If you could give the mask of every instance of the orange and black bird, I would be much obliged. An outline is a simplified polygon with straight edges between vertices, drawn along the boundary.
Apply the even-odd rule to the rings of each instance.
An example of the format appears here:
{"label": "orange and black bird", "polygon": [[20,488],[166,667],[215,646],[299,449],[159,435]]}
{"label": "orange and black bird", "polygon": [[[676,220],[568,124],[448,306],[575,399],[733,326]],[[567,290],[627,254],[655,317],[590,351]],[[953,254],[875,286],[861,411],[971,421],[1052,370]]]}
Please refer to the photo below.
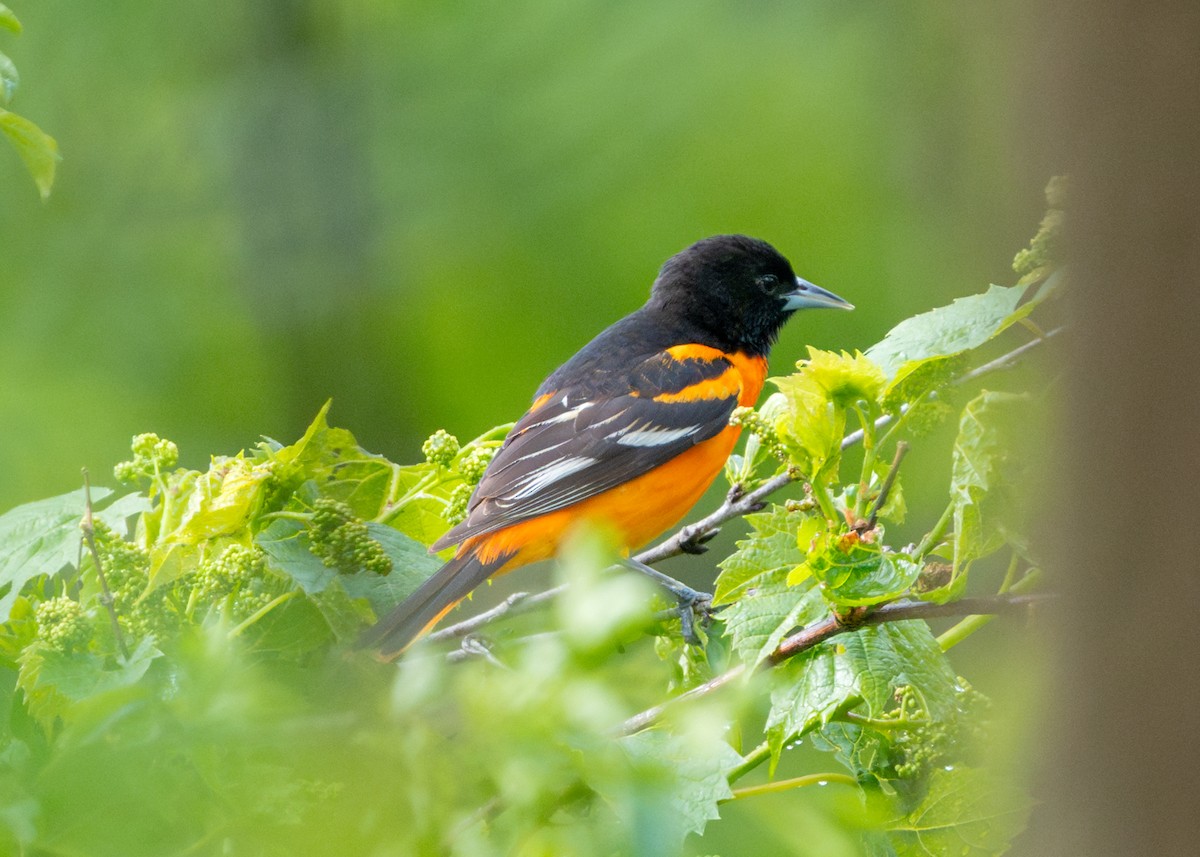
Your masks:
{"label": "orange and black bird", "polygon": [[[458,544],[456,555],[367,633],[362,642],[389,657],[396,655],[488,577],[555,555],[566,534],[582,519],[606,523],[629,551],[645,544],[681,520],[719,474],[741,431],[728,423],[734,408],[756,403],[767,375],[767,356],[783,325],[796,310],[815,307],[854,308],[847,301],[796,276],[788,260],[765,241],[739,235],[722,235],[701,240],[669,259],[662,267],[645,305],[603,331],[541,384],[527,413],[517,422],[494,457],[468,503],[468,517],[431,546],[434,551]],[[680,586],[680,601],[697,594]],[[675,582],[642,566],[660,581]]]}

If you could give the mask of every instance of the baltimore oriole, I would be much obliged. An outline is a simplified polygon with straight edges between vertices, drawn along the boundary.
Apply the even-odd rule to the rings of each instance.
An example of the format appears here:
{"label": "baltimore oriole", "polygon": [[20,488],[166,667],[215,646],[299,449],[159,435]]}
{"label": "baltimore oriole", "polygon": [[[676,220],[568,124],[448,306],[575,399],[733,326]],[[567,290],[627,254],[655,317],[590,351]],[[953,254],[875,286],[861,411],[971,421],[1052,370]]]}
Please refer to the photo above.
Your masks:
{"label": "baltimore oriole", "polygon": [[796,276],[788,260],[766,242],[737,234],[706,238],[669,259],[662,267],[645,305],[602,332],[540,385],[529,411],[517,422],[491,462],[468,504],[468,516],[431,546],[434,552],[458,543],[456,555],[367,633],[363,643],[395,656],[488,577],[555,555],[565,534],[580,520],[599,520],[615,530],[626,549],[639,548],[679,521],[713,482],[733,448],[741,429],[728,423],[734,408],[755,404],[766,378],[768,353],[784,323],[797,309],[815,307],[853,308],[847,301]]}

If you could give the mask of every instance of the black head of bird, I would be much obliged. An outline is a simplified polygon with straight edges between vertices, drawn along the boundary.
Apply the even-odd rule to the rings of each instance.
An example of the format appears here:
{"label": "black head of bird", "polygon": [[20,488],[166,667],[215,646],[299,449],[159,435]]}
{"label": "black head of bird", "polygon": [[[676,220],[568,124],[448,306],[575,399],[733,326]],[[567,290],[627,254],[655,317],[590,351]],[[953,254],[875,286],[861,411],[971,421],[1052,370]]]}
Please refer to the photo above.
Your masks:
{"label": "black head of bird", "polygon": [[669,259],[662,267],[653,285],[648,307],[662,309],[680,316],[718,340],[731,351],[740,351],[757,356],[765,355],[790,316],[799,309],[819,307],[853,309],[853,305],[836,295],[797,276],[788,260],[767,242],[742,235],[720,235],[701,240]]}

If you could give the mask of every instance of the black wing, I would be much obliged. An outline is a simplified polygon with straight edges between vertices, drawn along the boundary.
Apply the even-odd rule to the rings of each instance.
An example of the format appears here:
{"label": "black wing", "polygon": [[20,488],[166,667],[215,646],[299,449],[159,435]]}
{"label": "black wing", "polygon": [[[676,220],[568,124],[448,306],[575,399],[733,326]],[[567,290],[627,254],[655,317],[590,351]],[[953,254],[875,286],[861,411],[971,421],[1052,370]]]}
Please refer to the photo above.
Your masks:
{"label": "black wing", "polygon": [[509,434],[469,501],[467,519],[450,530],[434,546],[434,550],[578,503],[640,476],[725,429],[741,391],[741,376],[734,366],[714,349],[699,347],[689,356],[690,345],[654,354],[615,384],[613,377],[586,379],[571,387],[543,394]]}

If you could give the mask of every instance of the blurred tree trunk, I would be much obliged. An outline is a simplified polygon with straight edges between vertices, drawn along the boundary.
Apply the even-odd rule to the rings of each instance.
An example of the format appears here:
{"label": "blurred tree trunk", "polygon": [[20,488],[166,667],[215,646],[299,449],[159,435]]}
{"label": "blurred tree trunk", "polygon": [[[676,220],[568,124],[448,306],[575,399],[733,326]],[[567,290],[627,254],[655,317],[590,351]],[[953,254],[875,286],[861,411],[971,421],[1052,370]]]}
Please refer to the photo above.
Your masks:
{"label": "blurred tree trunk", "polygon": [[1194,781],[1200,766],[1200,623],[1193,614],[1200,601],[1200,573],[1196,558],[1200,510],[1200,348],[1200,72],[1200,4],[1196,0],[1068,2],[1050,10],[1037,99],[1050,95],[1054,123],[1033,146],[1051,148],[1072,177],[1071,215],[1075,354],[1062,441],[1061,491],[1047,533],[1065,593],[1054,620],[1061,623],[1058,693],[1052,720],[1055,749],[1036,792],[1045,800],[1021,853],[1067,855],[1193,855],[1200,852],[1196,827],[1200,793]]}

